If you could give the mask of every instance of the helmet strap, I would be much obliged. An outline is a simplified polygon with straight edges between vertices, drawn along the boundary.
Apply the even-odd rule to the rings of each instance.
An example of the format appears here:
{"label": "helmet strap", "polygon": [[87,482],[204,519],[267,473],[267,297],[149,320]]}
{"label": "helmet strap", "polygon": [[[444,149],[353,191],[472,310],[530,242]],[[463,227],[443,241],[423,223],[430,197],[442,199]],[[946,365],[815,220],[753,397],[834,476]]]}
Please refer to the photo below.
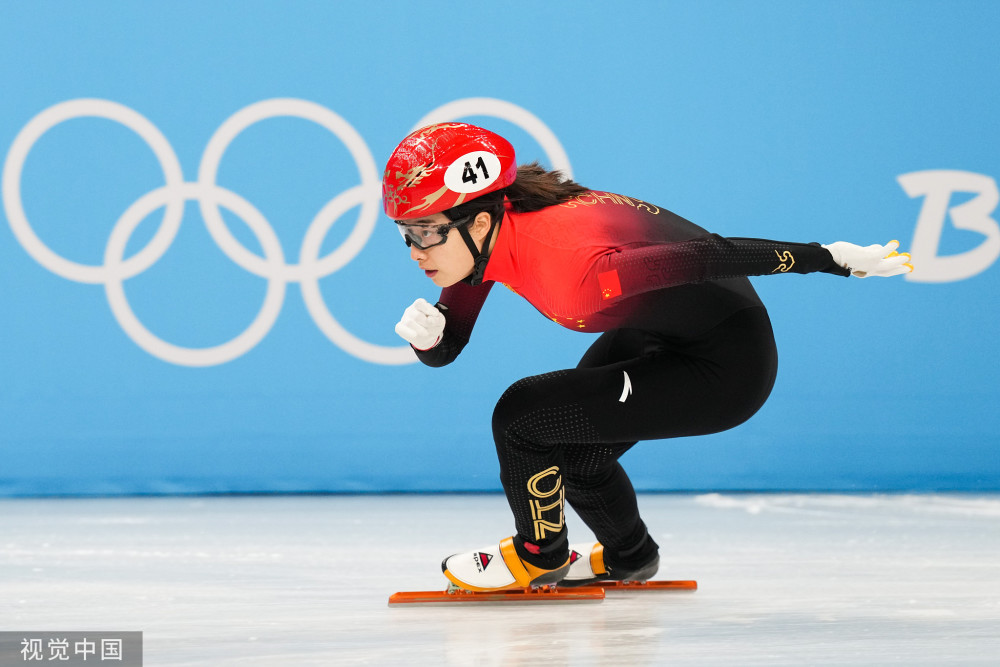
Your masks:
{"label": "helmet strap", "polygon": [[489,259],[489,255],[486,251],[498,222],[491,217],[491,226],[483,242],[482,248],[477,247],[468,230],[466,225],[459,227],[458,230],[474,259],[474,270],[466,280],[471,285],[478,285],[482,282]]}

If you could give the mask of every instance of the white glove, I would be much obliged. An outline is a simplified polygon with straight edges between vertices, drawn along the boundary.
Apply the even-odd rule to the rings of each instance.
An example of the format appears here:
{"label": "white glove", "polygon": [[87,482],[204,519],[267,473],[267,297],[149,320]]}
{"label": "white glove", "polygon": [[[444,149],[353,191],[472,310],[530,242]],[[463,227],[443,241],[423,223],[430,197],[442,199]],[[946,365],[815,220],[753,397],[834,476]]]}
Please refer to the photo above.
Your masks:
{"label": "white glove", "polygon": [[438,309],[423,298],[419,298],[411,305],[405,309],[401,319],[395,326],[395,332],[418,350],[425,351],[434,347],[441,341],[446,320],[445,316]]}
{"label": "white glove", "polygon": [[845,242],[837,242],[822,246],[830,252],[835,262],[842,267],[850,269],[854,276],[862,278],[873,276],[888,277],[908,273],[913,271],[909,253],[896,253],[900,242],[894,240],[885,245],[872,245],[864,247]]}

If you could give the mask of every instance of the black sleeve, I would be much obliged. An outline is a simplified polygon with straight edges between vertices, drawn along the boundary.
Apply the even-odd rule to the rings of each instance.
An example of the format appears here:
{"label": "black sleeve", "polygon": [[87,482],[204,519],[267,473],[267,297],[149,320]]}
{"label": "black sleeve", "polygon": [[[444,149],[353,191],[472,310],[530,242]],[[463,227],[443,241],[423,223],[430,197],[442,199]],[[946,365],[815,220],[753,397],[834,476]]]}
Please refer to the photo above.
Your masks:
{"label": "black sleeve", "polygon": [[426,351],[415,350],[418,358],[423,364],[433,367],[440,367],[451,363],[461,352],[469,340],[480,311],[494,283],[488,282],[473,286],[462,281],[452,286],[443,289],[436,307],[445,315],[446,323],[442,339],[438,345]]}
{"label": "black sleeve", "polygon": [[747,238],[724,238],[713,234],[687,241],[619,249],[611,257],[610,267],[617,271],[623,297],[677,285],[720,279],[788,273],[801,273],[824,272],[848,277],[851,271],[836,264],[829,252],[818,243],[806,244]]}

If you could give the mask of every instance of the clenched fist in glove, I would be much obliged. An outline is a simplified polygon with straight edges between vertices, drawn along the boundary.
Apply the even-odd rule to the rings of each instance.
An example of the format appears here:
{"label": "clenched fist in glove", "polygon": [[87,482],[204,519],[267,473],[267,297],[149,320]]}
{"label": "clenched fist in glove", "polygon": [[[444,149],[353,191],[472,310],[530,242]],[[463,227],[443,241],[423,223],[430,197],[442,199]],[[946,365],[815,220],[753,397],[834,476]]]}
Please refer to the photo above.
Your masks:
{"label": "clenched fist in glove", "polygon": [[419,298],[411,305],[405,309],[401,319],[395,326],[395,332],[418,350],[425,351],[434,347],[440,342],[445,325],[446,319],[442,312],[423,298]]}
{"label": "clenched fist in glove", "polygon": [[894,240],[885,245],[872,245],[864,247],[845,242],[837,242],[822,246],[829,251],[838,265],[851,270],[853,276],[863,278],[872,276],[887,277],[908,273],[913,271],[909,253],[896,253],[900,242]]}

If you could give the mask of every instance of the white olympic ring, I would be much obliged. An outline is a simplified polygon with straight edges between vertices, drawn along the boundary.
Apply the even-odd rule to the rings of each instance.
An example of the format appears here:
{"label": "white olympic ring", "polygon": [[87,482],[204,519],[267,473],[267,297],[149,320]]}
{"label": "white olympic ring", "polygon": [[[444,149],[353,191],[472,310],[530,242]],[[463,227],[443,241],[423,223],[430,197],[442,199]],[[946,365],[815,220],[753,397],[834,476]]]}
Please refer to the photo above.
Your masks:
{"label": "white olympic ring", "polygon": [[[329,109],[304,99],[276,98],[253,103],[230,116],[211,137],[202,156],[196,182],[185,182],[178,158],[163,134],[146,118],[122,104],[102,99],[76,99],[56,104],[33,117],[17,135],[7,155],[2,174],[2,196],[7,220],[17,240],[37,263],[63,278],[89,284],[103,284],[111,311],[127,335],[142,349],[161,360],[184,366],[212,366],[234,360],[256,346],[270,331],[281,311],[288,282],[299,282],[307,310],[325,336],[349,354],[372,363],[396,365],[417,361],[409,345],[393,347],[373,344],[352,335],[333,317],[322,296],[318,281],[343,267],[359,254],[372,234],[380,208],[380,182],[374,160],[364,140],[349,123]],[[28,153],[41,136],[60,123],[80,117],[97,117],[115,121],[136,133],[151,148],[163,171],[165,184],[134,201],[117,221],[106,244],[103,266],[81,264],[58,255],[42,242],[28,221],[21,195],[21,176]],[[275,230],[255,207],[240,196],[216,184],[217,169],[226,150],[235,137],[256,122],[285,115],[312,121],[333,133],[350,150],[362,181],[328,201],[311,222],[300,247],[298,264],[288,265]],[[205,348],[180,347],[158,338],[139,321],[126,299],[124,281],[146,271],[165,254],[179,231],[186,200],[197,200],[211,238],[228,258],[243,269],[268,281],[263,305],[251,325],[227,343]],[[479,114],[508,120],[526,130],[545,151],[553,167],[571,176],[569,161],[558,139],[537,117],[519,106],[495,98],[470,98],[443,105],[426,115],[415,127]],[[327,233],[341,215],[360,204],[360,216],[344,243],[324,257],[318,256]],[[125,259],[126,245],[139,224],[158,208],[164,208],[163,220],[147,246]],[[245,221],[262,248],[263,258],[246,248],[232,234],[220,214],[220,206]]]}

